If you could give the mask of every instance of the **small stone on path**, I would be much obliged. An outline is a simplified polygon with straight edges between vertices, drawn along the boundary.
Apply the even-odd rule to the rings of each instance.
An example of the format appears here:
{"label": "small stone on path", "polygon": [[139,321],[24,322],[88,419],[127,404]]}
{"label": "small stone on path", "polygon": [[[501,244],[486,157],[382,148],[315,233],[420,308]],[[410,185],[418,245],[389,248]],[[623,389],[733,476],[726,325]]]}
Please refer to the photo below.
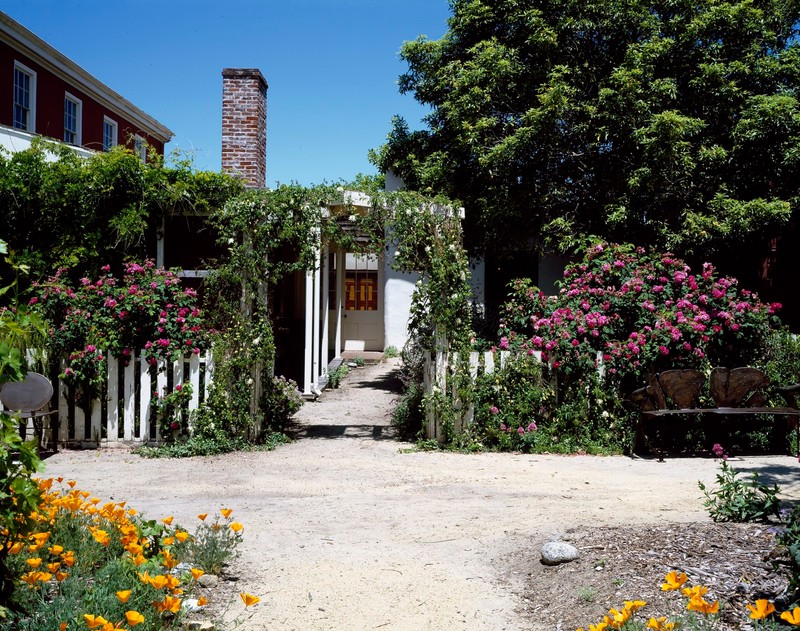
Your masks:
{"label": "small stone on path", "polygon": [[542,547],[541,552],[541,562],[546,565],[556,565],[579,559],[579,552],[577,548],[569,544],[562,541],[544,543]]}

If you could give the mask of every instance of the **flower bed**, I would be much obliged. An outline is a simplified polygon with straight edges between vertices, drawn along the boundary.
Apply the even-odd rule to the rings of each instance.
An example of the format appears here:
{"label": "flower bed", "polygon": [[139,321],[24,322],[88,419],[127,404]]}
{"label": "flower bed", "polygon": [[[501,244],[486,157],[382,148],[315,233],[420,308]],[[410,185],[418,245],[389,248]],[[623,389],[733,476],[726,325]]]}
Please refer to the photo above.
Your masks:
{"label": "flower bed", "polygon": [[[195,598],[199,579],[207,572],[219,572],[223,564],[233,557],[242,538],[243,525],[231,519],[231,509],[222,509],[215,519],[205,514],[198,515],[200,523],[194,534],[173,523],[172,516],[159,521],[142,519],[124,501],[103,503],[88,492],[77,489],[74,482],[57,478],[37,481],[43,498],[31,516],[35,525],[29,534],[12,539],[8,535],[1,540],[7,567],[15,581],[15,589],[9,601],[0,603],[0,613],[8,617],[15,629],[25,630],[56,629],[63,631],[88,628],[109,631],[117,628],[160,629],[178,629],[188,610],[205,607],[205,597]],[[258,598],[249,594],[241,594],[246,607],[256,603]]]}

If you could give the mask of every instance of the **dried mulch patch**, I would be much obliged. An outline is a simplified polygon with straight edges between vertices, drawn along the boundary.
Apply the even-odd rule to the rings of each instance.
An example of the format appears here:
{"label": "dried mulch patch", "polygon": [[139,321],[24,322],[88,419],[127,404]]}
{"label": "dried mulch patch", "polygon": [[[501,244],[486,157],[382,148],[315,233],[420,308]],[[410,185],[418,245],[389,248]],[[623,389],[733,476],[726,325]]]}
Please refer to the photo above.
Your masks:
{"label": "dried mulch patch", "polygon": [[676,592],[664,592],[660,587],[667,572],[675,570],[687,573],[691,585],[701,584],[710,588],[706,600],[720,602],[720,629],[751,628],[745,605],[759,598],[775,599],[786,591],[788,576],[775,547],[777,527],[763,524],[684,523],[629,527],[574,528],[562,538],[579,548],[582,557],[576,561],[552,567],[541,564],[539,556],[540,543],[515,556],[513,574],[524,577],[521,614],[531,622],[532,628],[573,629],[599,622],[611,607],[621,608],[624,600],[645,600],[648,604],[637,616],[643,620],[682,611],[686,600]]}

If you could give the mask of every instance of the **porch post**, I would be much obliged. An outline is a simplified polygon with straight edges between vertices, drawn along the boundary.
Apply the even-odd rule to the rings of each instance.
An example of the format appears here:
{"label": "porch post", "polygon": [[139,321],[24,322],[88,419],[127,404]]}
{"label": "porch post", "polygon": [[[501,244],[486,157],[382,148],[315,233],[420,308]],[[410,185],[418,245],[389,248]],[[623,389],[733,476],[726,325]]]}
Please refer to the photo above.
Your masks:
{"label": "porch post", "polygon": [[313,395],[312,390],[312,361],[313,321],[314,323],[313,312],[314,276],[314,271],[307,271],[305,281],[305,343],[304,348],[305,352],[304,373],[304,381],[303,394],[309,397]]}
{"label": "porch post", "polygon": [[336,329],[335,352],[335,357],[341,357],[343,344],[342,337],[342,321],[344,314],[344,293],[345,285],[344,281],[345,275],[346,253],[340,249],[336,253]]}
{"label": "porch post", "polygon": [[316,392],[318,379],[320,375],[320,313],[321,309],[320,298],[321,253],[321,243],[316,251],[315,260],[313,296],[313,318],[314,322],[312,351],[313,355],[312,366],[312,391]]}
{"label": "porch post", "polygon": [[322,303],[321,314],[322,318],[321,363],[321,374],[327,374],[327,368],[329,360],[329,311],[330,307],[329,292],[329,250],[327,246],[322,249],[321,279],[322,291],[321,301]]}

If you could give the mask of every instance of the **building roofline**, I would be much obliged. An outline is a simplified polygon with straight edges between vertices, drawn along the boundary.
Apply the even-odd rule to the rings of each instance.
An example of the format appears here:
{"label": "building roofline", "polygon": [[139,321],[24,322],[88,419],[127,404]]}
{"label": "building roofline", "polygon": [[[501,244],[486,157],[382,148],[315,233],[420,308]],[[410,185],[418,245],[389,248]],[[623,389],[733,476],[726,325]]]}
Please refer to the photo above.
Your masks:
{"label": "building roofline", "polygon": [[74,85],[115,113],[135,124],[143,131],[162,142],[167,142],[175,135],[172,131],[96,78],[6,14],[0,11],[0,40],[7,42],[59,77]]}

